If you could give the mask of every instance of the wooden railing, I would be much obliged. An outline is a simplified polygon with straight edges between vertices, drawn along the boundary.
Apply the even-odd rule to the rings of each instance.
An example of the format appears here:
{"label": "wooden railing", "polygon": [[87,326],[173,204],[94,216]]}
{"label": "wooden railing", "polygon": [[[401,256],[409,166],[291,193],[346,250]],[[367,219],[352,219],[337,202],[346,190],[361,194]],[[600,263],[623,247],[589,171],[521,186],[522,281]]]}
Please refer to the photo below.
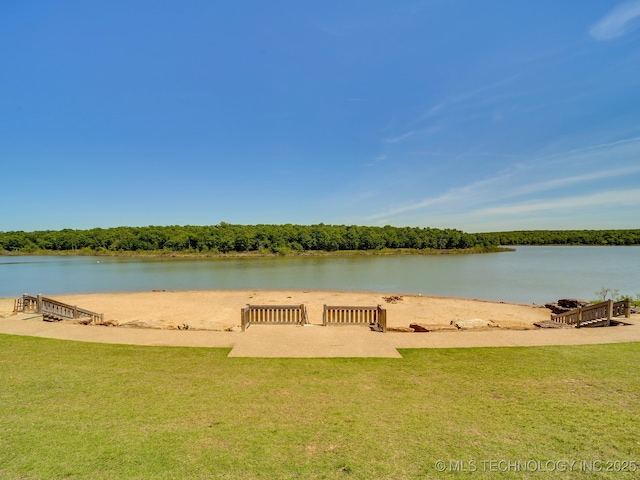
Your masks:
{"label": "wooden railing", "polygon": [[323,325],[326,326],[331,324],[338,325],[361,324],[375,325],[386,333],[386,310],[379,305],[375,306],[330,306],[324,305],[323,318]]}
{"label": "wooden railing", "polygon": [[43,320],[48,321],[59,321],[65,319],[69,319],[88,318],[90,324],[102,323],[105,315],[63,303],[55,300],[38,295],[36,297],[25,294],[20,298],[16,299],[14,303],[14,312],[35,313],[43,315]]}
{"label": "wooden railing", "polygon": [[38,313],[39,311],[37,297],[29,296],[27,293],[22,296],[14,300],[14,312],[27,313]]}
{"label": "wooden railing", "polygon": [[619,317],[624,315],[626,318],[630,318],[631,312],[631,301],[629,297],[627,299],[613,303],[612,316],[615,317]]}
{"label": "wooden railing", "polygon": [[251,324],[294,324],[303,325],[307,323],[307,312],[305,304],[295,305],[253,305],[247,304],[247,306],[242,308],[241,313],[241,320],[242,332]]}
{"label": "wooden railing", "polygon": [[574,326],[577,328],[587,324],[592,324],[598,321],[608,321],[609,324],[612,318],[621,316],[630,317],[630,298],[622,301],[616,302],[612,300],[572,310],[564,313],[551,315],[551,320],[556,322]]}

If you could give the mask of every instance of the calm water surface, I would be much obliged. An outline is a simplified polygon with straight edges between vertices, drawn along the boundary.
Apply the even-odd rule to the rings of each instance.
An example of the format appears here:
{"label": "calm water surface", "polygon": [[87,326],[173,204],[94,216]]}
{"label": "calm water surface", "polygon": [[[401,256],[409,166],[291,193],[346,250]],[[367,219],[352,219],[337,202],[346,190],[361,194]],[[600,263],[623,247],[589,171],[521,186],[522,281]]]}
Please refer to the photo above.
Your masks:
{"label": "calm water surface", "polygon": [[620,294],[640,294],[640,247],[587,247],[517,247],[516,252],[475,255],[355,257],[304,257],[181,259],[99,257],[0,257],[0,297],[16,297],[24,293],[49,295],[79,293],[128,291],[210,289],[295,289],[352,290],[448,296],[526,303],[543,303],[563,297],[595,298],[595,292],[603,287],[619,289]]}

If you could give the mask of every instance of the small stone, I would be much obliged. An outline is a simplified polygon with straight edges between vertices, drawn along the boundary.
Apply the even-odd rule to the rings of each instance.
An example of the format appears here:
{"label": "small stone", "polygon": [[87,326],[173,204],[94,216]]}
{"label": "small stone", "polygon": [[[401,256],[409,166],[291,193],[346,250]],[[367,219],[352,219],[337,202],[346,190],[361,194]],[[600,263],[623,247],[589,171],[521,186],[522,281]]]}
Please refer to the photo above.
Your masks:
{"label": "small stone", "polygon": [[493,322],[489,320],[485,320],[478,318],[473,318],[466,320],[457,320],[453,323],[457,328],[463,330],[469,329],[484,328],[493,327],[497,326]]}
{"label": "small stone", "polygon": [[414,331],[417,332],[428,332],[432,330],[432,328],[429,328],[430,326],[423,324],[415,323],[411,323],[409,327]]}
{"label": "small stone", "polygon": [[549,328],[553,329],[568,328],[574,328],[571,326],[563,323],[557,322],[550,320],[544,320],[546,321],[534,322],[534,326],[541,328]]}
{"label": "small stone", "polygon": [[387,332],[391,332],[408,333],[412,333],[415,331],[414,328],[408,327],[387,327]]}

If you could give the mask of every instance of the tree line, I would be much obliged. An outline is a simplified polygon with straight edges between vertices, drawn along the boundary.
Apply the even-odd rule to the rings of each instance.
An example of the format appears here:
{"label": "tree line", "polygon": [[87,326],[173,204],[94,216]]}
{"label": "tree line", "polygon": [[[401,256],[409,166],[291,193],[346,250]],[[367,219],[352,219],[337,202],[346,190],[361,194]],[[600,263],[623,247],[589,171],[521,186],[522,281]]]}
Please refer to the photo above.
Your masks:
{"label": "tree line", "polygon": [[68,229],[27,232],[22,231],[0,232],[0,251],[24,253],[80,251],[92,253],[129,252],[191,252],[215,254],[219,253],[248,252],[285,253],[312,251],[346,251],[396,249],[440,250],[465,249],[495,249],[498,244],[496,239],[484,234],[470,234],[454,229],[444,229],[409,227],[386,227],[331,225],[232,225],[224,222],[214,226],[161,226],[98,228],[83,230]]}
{"label": "tree line", "polygon": [[513,245],[640,245],[640,230],[636,229],[632,230],[546,230],[524,231],[498,232],[485,233],[484,235],[491,239],[497,244],[506,246]]}

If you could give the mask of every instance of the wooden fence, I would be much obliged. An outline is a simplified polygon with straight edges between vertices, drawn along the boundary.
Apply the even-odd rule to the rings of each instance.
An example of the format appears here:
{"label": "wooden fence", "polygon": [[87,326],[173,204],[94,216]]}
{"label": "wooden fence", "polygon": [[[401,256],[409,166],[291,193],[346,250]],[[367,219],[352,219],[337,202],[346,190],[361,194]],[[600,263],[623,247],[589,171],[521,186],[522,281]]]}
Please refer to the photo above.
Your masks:
{"label": "wooden fence", "polygon": [[330,306],[324,305],[323,318],[323,325],[326,326],[331,324],[338,325],[360,324],[375,325],[386,333],[386,310],[379,305],[375,306]]}
{"label": "wooden fence", "polygon": [[305,304],[295,305],[253,305],[247,304],[247,306],[242,308],[241,313],[241,320],[242,332],[251,324],[294,324],[303,325],[307,323],[307,312]]}
{"label": "wooden fence", "polygon": [[94,324],[103,322],[104,318],[103,314],[94,312],[70,305],[39,295],[35,296],[36,297],[25,294],[14,301],[14,312],[34,313],[43,315],[43,320],[48,321],[59,321],[67,319],[89,318],[88,323]]}
{"label": "wooden fence", "polygon": [[622,301],[614,302],[612,308],[612,317],[616,317],[625,316],[626,318],[630,318],[631,310],[631,300],[628,298]]}
{"label": "wooden fence", "polygon": [[574,326],[577,328],[592,326],[609,326],[611,322],[612,318],[623,316],[629,319],[631,309],[630,298],[622,301],[616,302],[612,300],[576,309],[560,314],[552,314],[550,319],[556,322]]}

